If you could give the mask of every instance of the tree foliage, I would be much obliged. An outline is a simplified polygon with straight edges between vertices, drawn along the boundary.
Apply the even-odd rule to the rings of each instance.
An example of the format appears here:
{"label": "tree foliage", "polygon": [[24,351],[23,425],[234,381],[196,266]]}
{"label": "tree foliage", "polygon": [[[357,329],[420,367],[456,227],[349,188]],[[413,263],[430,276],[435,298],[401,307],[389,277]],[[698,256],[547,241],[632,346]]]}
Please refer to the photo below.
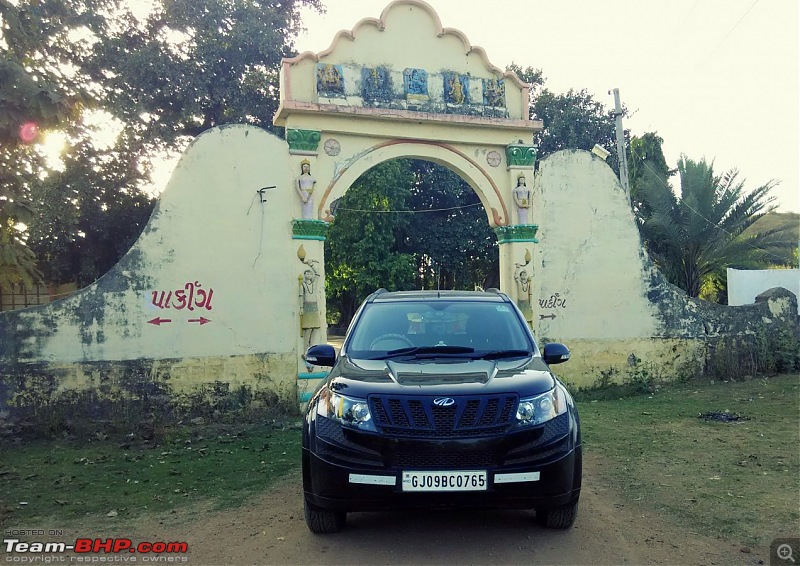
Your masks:
{"label": "tree foliage", "polygon": [[660,186],[669,185],[669,179],[676,173],[677,169],[670,169],[667,164],[662,149],[663,139],[654,132],[649,132],[640,137],[635,136],[631,139],[628,157],[628,166],[631,195],[631,205],[635,215],[642,217],[648,216],[652,211],[645,208],[647,204],[643,201],[640,195],[643,186],[659,185]]}
{"label": "tree foliage", "polygon": [[33,252],[27,247],[22,226],[38,217],[29,198],[28,188],[40,177],[42,158],[31,144],[40,130],[57,126],[75,117],[81,93],[76,89],[70,72],[58,69],[58,61],[69,59],[72,51],[67,35],[68,30],[89,25],[93,17],[87,14],[96,4],[90,3],[83,12],[71,12],[54,3],[11,4],[8,0],[0,1],[0,287],[20,283],[29,285],[41,280]]}
{"label": "tree foliage", "polygon": [[149,194],[135,189],[138,176],[133,169],[113,151],[98,152],[90,143],[74,145],[66,157],[63,171],[52,171],[48,177],[35,184],[31,190],[31,197],[39,217],[29,225],[28,245],[37,254],[45,281],[56,283],[75,281],[81,286],[87,285],[112,268],[134,243],[144,227],[152,211],[153,201]]}
{"label": "tree foliage", "polygon": [[105,109],[124,124],[124,134],[129,140],[163,149],[159,144],[182,146],[181,140],[195,136],[212,127],[230,123],[247,123],[272,130],[272,119],[278,103],[278,75],[282,57],[293,55],[293,39],[300,29],[299,8],[304,5],[319,7],[318,0],[162,0],[154,3],[152,12],[141,20],[129,13],[122,13],[121,18],[128,23],[123,32],[111,34],[97,45],[87,68],[93,80],[104,87]]}
{"label": "tree foliage", "polygon": [[711,165],[703,159],[698,162],[682,156],[678,164],[681,187],[679,198],[667,183],[658,181],[658,174],[653,174],[649,182],[640,183],[638,189],[643,205],[638,212],[638,220],[643,238],[652,258],[670,281],[683,289],[692,297],[700,296],[702,288],[718,288],[725,277],[726,268],[761,268],[771,265],[791,263],[795,243],[790,233],[783,228],[769,229],[753,234],[744,232],[766,213],[774,209],[771,203],[775,200],[769,194],[776,183],[771,182],[747,192],[735,169],[716,176]]}
{"label": "tree foliage", "polygon": [[427,161],[415,160],[410,164],[415,180],[411,191],[410,208],[416,212],[412,216],[403,243],[404,249],[415,256],[417,266],[417,287],[427,289],[471,289],[477,287],[499,287],[499,259],[496,238],[488,223],[486,213],[475,191],[455,173],[442,166]]}
{"label": "tree foliage", "polygon": [[329,310],[340,313],[340,324],[348,324],[359,304],[372,292],[380,288],[391,290],[407,290],[415,287],[414,258],[408,253],[403,253],[398,245],[411,217],[401,211],[407,211],[413,177],[405,160],[393,160],[380,164],[363,174],[347,191],[337,204],[335,218],[330,227],[325,244],[326,266],[326,293]]}
{"label": "tree foliage", "polygon": [[617,175],[619,171],[616,147],[616,130],[614,113],[592,97],[586,90],[577,91],[572,89],[563,94],[556,94],[544,88],[535,99],[531,109],[532,117],[543,121],[543,130],[534,136],[534,141],[538,146],[538,152],[540,159],[562,149],[578,149],[591,150],[595,144],[599,144],[611,153],[607,161]]}
{"label": "tree foliage", "polygon": [[[153,203],[147,192],[154,156],[183,150],[192,137],[209,128],[229,123],[248,123],[269,129],[278,98],[278,74],[281,57],[293,53],[292,39],[300,28],[299,7],[320,7],[319,0],[155,0],[151,3],[130,3],[113,0],[0,0],[0,205],[0,275],[29,282],[37,278],[30,251],[35,250],[46,278],[54,282],[77,279],[83,285],[97,278],[123,254],[145,222]],[[68,146],[61,166],[51,166],[36,145],[24,144],[19,135],[23,124],[33,124],[41,131],[57,128],[66,135]],[[30,230],[20,231],[20,221]]]}
{"label": "tree foliage", "polygon": [[[608,109],[584,89],[578,90],[572,89],[562,94],[555,93],[545,87],[546,79],[541,70],[530,67],[525,68],[513,63],[506,68],[514,72],[524,81],[531,85],[530,95],[530,118],[543,121],[543,129],[534,135],[533,141],[538,147],[537,153],[539,160],[562,149],[579,149],[590,150],[598,143],[611,153],[607,161],[617,175],[619,171],[616,147],[616,127],[614,109]],[[623,116],[628,115],[628,110],[623,106]],[[626,130],[624,134],[628,138],[630,133]]]}

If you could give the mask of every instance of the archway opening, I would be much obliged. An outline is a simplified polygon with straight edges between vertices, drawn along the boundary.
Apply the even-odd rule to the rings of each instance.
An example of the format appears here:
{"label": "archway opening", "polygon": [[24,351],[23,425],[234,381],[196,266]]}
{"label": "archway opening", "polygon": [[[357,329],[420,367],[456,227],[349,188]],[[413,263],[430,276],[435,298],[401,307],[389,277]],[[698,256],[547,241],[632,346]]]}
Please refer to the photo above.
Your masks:
{"label": "archway opening", "polygon": [[333,218],[325,243],[326,297],[329,325],[340,328],[348,324],[357,307],[369,293],[381,287],[391,290],[430,289],[473,289],[499,286],[499,255],[496,235],[489,225],[487,214],[477,192],[458,174],[444,165],[420,158],[403,157],[389,159],[374,165],[359,176],[331,206]]}

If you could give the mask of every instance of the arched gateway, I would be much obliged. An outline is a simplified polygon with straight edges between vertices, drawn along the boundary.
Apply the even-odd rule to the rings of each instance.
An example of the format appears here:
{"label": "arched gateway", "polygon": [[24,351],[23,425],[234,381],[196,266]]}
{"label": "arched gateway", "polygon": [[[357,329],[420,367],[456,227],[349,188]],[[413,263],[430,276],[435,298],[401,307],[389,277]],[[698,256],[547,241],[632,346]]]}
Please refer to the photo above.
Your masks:
{"label": "arched gateway", "polygon": [[[515,297],[532,324],[533,278],[530,247],[536,242],[536,226],[528,223],[536,150],[532,143],[532,134],[541,128],[541,122],[529,120],[529,86],[513,74],[493,66],[482,48],[473,47],[461,31],[443,27],[435,11],[422,0],[398,0],[388,5],[379,18],[362,19],[351,31],[339,31],[329,49],[318,54],[307,52],[283,62],[281,73],[281,102],[273,123],[285,128],[293,169],[298,172],[296,187],[298,194],[293,225],[293,238],[313,240],[303,245],[304,262],[321,269],[307,274],[308,278],[324,273],[323,241],[328,222],[333,221],[333,204],[363,172],[386,160],[408,157],[433,161],[457,173],[477,194],[497,235],[500,248],[500,289]],[[308,327],[305,333],[309,340],[316,340]],[[299,372],[301,378],[320,374]]]}

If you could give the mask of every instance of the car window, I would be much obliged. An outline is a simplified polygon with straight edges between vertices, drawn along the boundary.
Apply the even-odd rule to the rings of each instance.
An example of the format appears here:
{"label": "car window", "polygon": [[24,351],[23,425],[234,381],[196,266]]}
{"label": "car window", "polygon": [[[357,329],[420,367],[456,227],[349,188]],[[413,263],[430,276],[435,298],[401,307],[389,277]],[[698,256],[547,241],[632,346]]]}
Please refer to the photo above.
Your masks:
{"label": "car window", "polygon": [[366,305],[350,334],[347,350],[350,355],[371,357],[375,354],[404,348],[419,347],[452,346],[473,348],[476,352],[489,351],[522,350],[533,351],[533,347],[518,315],[511,305],[495,302],[437,301],[408,301],[385,303],[373,303]]}

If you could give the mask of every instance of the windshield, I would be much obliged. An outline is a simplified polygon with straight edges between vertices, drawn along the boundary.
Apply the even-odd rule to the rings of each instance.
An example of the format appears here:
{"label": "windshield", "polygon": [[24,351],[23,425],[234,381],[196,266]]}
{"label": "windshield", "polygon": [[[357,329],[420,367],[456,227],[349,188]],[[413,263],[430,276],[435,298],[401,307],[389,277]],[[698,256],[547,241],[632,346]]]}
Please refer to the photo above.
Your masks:
{"label": "windshield", "polygon": [[531,355],[537,351],[514,308],[506,303],[435,300],[437,301],[402,301],[386,303],[377,302],[366,305],[350,334],[345,352],[353,357],[379,359],[392,357],[413,356],[449,355],[496,358]]}

